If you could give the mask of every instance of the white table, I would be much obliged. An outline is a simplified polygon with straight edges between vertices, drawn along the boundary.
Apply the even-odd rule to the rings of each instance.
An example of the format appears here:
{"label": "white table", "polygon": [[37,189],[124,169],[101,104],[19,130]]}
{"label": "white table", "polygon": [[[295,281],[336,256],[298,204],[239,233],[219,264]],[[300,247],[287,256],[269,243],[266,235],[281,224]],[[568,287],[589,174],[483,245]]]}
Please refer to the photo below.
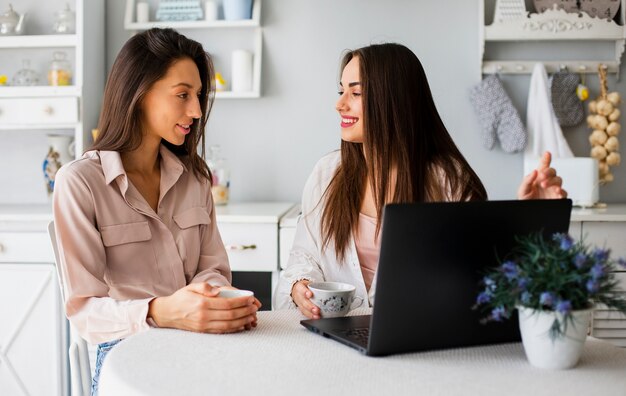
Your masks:
{"label": "white table", "polygon": [[267,311],[259,313],[259,326],[252,331],[227,335],[209,335],[166,329],[155,329],[130,337],[113,348],[105,360],[100,383],[100,396],[135,395],[347,395],[458,395],[593,395],[626,395],[626,350],[592,338],[588,339],[581,360],[576,368],[564,371],[537,370],[528,364],[520,343],[407,354],[378,358],[367,357],[348,347],[310,332],[299,324],[300,314],[295,311]]}

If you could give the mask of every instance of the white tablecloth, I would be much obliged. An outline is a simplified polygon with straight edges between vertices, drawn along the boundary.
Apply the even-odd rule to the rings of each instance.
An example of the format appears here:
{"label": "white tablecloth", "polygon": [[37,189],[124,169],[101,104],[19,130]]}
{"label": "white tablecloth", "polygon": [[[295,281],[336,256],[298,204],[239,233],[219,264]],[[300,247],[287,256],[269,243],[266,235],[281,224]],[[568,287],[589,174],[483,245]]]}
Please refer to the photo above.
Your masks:
{"label": "white tablecloth", "polygon": [[259,311],[259,326],[251,331],[227,335],[210,335],[167,329],[153,329],[126,339],[112,349],[105,361],[100,382],[100,396],[141,395],[317,395],[506,395],[581,395],[626,396],[626,350],[592,338],[587,340],[582,358],[576,368],[563,371],[552,371],[533,368],[527,361],[520,343],[406,354],[386,357],[367,357],[348,347],[310,332],[299,324],[300,314],[295,311]]}

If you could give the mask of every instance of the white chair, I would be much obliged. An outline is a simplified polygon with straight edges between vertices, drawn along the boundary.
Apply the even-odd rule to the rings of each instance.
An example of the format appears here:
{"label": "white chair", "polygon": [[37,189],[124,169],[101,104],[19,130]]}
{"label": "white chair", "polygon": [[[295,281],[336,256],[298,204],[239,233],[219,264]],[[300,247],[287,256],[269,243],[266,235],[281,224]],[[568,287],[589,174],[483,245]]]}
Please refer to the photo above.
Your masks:
{"label": "white chair", "polygon": [[[70,326],[70,344],[69,351],[70,373],[70,387],[72,396],[89,396],[91,392],[91,372],[89,359],[88,348],[86,341],[80,337],[71,324]],[[66,293],[63,277],[62,270],[59,265],[59,256],[54,225],[52,220],[48,225],[48,231],[54,252],[55,256],[55,265],[62,297],[64,302]]]}

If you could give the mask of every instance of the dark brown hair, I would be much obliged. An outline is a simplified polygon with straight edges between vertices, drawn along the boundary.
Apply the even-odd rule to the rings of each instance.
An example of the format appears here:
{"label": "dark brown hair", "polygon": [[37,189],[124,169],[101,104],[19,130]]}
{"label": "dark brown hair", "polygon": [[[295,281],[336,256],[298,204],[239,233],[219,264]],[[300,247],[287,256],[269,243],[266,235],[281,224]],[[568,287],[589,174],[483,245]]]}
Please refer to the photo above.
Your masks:
{"label": "dark brown hair", "polygon": [[[129,39],[120,51],[109,74],[104,93],[102,109],[98,126],[99,136],[89,150],[100,150],[117,151],[121,153],[134,150],[140,146],[142,140],[141,111],[141,102],[154,83],[165,76],[170,66],[179,59],[190,58],[197,65],[202,85],[199,100],[202,113],[201,119],[194,119],[190,132],[181,146],[173,145],[163,140],[165,146],[179,157],[187,156],[187,160],[197,177],[205,177],[210,180],[210,172],[205,161],[205,128],[214,98],[214,68],[210,57],[204,50],[201,44],[182,35],[172,29],[154,28],[138,34]],[[202,154],[198,155],[198,145]]]}
{"label": "dark brown hair", "polygon": [[[397,44],[377,44],[346,52],[341,64],[341,72],[352,58],[358,57],[360,64],[359,70],[363,109],[362,119],[364,132],[363,143],[341,142],[341,162],[324,194],[325,202],[321,222],[323,246],[326,247],[333,239],[338,259],[343,260],[352,232],[357,230],[359,214],[368,178],[372,186],[378,221],[376,235],[380,229],[384,205],[388,203],[404,203],[448,200],[487,200],[487,194],[480,180],[457,148],[442,121],[435,106],[423,67],[414,53],[404,46]],[[396,178],[393,192],[391,178],[394,172]]]}

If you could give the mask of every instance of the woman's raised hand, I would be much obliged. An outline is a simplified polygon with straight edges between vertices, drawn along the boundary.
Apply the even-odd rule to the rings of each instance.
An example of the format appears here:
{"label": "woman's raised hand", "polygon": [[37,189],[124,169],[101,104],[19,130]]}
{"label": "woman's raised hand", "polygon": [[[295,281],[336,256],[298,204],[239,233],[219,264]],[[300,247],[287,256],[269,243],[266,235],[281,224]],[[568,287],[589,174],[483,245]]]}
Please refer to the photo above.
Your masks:
{"label": "woman's raised hand", "polygon": [[220,289],[212,286],[205,282],[191,284],[180,289],[168,297],[157,297],[150,302],[148,315],[160,327],[176,328],[198,332],[211,333],[231,333],[241,331],[256,326],[257,320],[256,313],[261,304],[253,297],[217,298]]}
{"label": "woman's raised hand", "polygon": [[293,300],[298,307],[301,313],[305,316],[310,319],[320,319],[320,309],[316,305],[312,303],[310,299],[313,295],[312,291],[307,287],[310,281],[306,280],[301,280],[294,284],[292,288],[291,295]]}
{"label": "woman's raised hand", "polygon": [[551,153],[546,151],[540,161],[539,166],[524,178],[518,189],[518,199],[554,199],[567,198],[567,192],[562,189],[562,179],[557,174],[556,170],[550,167],[551,159]]}

